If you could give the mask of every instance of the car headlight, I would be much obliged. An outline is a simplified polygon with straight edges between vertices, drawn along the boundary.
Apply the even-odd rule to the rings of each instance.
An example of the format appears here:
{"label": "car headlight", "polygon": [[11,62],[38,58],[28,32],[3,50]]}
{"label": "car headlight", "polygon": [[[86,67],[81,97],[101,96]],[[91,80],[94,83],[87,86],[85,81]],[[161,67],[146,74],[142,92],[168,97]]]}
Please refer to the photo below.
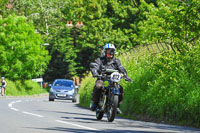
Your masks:
{"label": "car headlight", "polygon": [[54,92],[53,87],[52,89],[51,87],[50,92]]}
{"label": "car headlight", "polygon": [[74,89],[71,90],[67,92],[70,94],[73,94],[74,93]]}

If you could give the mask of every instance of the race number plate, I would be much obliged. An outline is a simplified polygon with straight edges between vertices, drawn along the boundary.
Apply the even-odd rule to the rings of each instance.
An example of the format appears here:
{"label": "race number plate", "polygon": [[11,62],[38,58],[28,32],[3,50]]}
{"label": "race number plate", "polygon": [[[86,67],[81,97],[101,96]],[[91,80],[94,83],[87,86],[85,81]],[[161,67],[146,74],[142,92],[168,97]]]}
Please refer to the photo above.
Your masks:
{"label": "race number plate", "polygon": [[115,82],[119,82],[121,78],[121,76],[119,72],[113,72],[111,75],[111,81]]}

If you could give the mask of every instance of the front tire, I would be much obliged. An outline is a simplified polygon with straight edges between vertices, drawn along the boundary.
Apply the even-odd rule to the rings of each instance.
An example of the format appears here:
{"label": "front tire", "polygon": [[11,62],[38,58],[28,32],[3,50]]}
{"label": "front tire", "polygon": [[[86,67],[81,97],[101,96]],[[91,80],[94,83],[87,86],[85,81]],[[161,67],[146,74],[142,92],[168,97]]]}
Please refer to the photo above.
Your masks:
{"label": "front tire", "polygon": [[118,101],[118,95],[115,95],[111,97],[110,102],[107,113],[107,118],[109,122],[113,122],[114,119],[117,111]]}
{"label": "front tire", "polygon": [[104,112],[98,111],[96,111],[96,117],[99,121],[100,120],[103,118],[104,114]]}

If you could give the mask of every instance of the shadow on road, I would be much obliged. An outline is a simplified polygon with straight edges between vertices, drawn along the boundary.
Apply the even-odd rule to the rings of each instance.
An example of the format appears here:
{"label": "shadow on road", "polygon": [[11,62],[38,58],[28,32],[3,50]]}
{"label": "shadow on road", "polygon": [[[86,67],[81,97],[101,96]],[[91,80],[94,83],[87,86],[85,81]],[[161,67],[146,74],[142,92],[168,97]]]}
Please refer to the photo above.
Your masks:
{"label": "shadow on road", "polygon": [[162,131],[167,130],[173,132],[200,132],[200,129],[188,127],[178,126],[172,125],[162,124],[150,122],[146,122],[131,120],[121,118],[120,117],[116,123],[118,126],[119,127],[124,128],[128,128],[132,127],[133,128],[148,129],[155,129],[164,130]]}
{"label": "shadow on road", "polygon": [[[68,128],[59,127],[45,128],[40,128],[26,127],[29,128],[41,130],[44,130],[42,131],[43,133],[45,129],[47,131],[55,131],[66,132],[66,133],[70,132],[79,133],[92,133],[99,132],[101,131],[90,130],[82,129]],[[40,132],[39,130],[38,132]]]}
{"label": "shadow on road", "polygon": [[[90,118],[78,117],[73,117],[73,118],[73,119],[77,120],[81,120],[89,121],[92,121],[87,123],[92,123],[94,121],[98,121],[98,120],[94,118]],[[72,117],[61,117],[62,118],[67,119],[71,119]],[[84,121],[80,121],[82,122]]]}
{"label": "shadow on road", "polygon": [[[99,131],[93,130],[82,129],[68,128],[59,127],[45,128],[40,128],[26,127],[29,128],[37,130],[41,130],[37,132],[41,132],[42,129],[42,132],[46,132],[44,131],[45,129],[47,133],[48,132],[52,131],[55,132],[59,131],[58,132],[77,133],[101,133],[99,132],[104,133],[159,133],[157,132],[147,131],[131,130],[116,130],[118,129],[114,130],[116,129],[102,130],[97,130]],[[161,132],[164,133],[173,133],[171,132]]]}
{"label": "shadow on road", "polygon": [[66,112],[61,112],[57,111],[57,113],[72,114],[75,115],[90,116],[97,117],[95,115],[82,113],[69,112],[64,111]]}
{"label": "shadow on road", "polygon": [[91,116],[95,118],[96,118],[96,116],[91,114],[81,113],[70,112],[64,111],[66,112],[60,111],[53,111],[47,110],[49,111],[45,110],[36,110],[36,111],[49,112],[59,113],[64,114],[71,114],[76,115],[87,116]]}
{"label": "shadow on road", "polygon": [[[48,112],[52,112],[64,114],[65,115],[59,118],[61,118],[67,120],[76,120],[73,122],[84,123],[95,123],[98,125],[98,129],[102,127],[103,130],[104,125],[109,125],[109,127],[110,129],[100,131],[101,132],[111,132],[116,133],[120,132],[126,133],[124,132],[131,133],[149,133],[162,132],[162,133],[167,131],[168,132],[200,132],[200,129],[185,127],[170,125],[161,124],[150,122],[144,122],[127,119],[124,119],[120,117],[116,117],[115,121],[111,123],[107,122],[107,120],[105,117],[101,120],[100,121],[96,119],[95,113],[90,111],[88,108],[81,107],[77,104],[79,103],[71,103],[71,101],[64,101],[60,100],[62,101],[55,101],[73,105],[73,107],[78,108],[78,110],[84,109],[86,113],[79,113],[76,108],[77,113],[69,110],[70,111],[50,111]],[[43,128],[46,130],[55,130],[67,132],[76,132],[80,133],[85,132],[99,132],[99,131],[83,130],[67,128],[62,128],[56,127],[54,128]],[[152,129],[155,129],[155,132],[149,131],[147,131]],[[117,130],[117,128],[124,129],[126,130]],[[114,128],[113,130],[113,127],[117,127],[116,129]]]}

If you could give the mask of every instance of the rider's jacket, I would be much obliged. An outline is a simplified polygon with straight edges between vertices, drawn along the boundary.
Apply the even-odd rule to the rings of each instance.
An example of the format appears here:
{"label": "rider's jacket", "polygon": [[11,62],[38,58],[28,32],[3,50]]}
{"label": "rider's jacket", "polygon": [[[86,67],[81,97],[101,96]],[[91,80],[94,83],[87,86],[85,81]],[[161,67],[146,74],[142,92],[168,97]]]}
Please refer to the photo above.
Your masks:
{"label": "rider's jacket", "polygon": [[106,69],[114,69],[119,71],[120,72],[125,74],[126,76],[127,74],[127,73],[125,69],[121,64],[120,60],[115,58],[114,56],[109,62],[105,56],[101,57],[100,57],[95,60],[95,63],[99,65],[94,68],[92,68],[92,73],[94,77],[99,74],[102,73],[100,72]]}

